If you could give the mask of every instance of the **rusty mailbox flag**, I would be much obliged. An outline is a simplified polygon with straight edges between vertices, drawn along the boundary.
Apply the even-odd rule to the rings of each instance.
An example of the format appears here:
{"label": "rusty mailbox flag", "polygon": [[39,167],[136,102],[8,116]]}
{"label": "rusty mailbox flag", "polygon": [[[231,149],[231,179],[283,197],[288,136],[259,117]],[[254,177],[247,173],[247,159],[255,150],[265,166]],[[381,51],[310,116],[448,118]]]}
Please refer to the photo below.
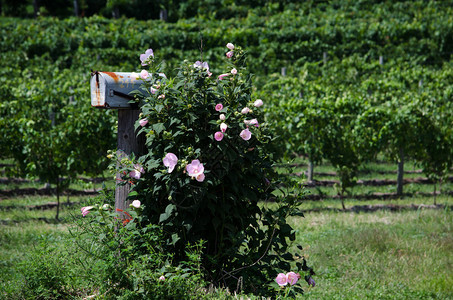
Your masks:
{"label": "rusty mailbox flag", "polygon": [[129,102],[135,98],[128,94],[134,90],[138,89],[143,82],[137,73],[123,72],[106,72],[94,71],[92,75],[90,83],[91,89],[91,104],[93,107],[117,109],[128,109],[133,108]]}

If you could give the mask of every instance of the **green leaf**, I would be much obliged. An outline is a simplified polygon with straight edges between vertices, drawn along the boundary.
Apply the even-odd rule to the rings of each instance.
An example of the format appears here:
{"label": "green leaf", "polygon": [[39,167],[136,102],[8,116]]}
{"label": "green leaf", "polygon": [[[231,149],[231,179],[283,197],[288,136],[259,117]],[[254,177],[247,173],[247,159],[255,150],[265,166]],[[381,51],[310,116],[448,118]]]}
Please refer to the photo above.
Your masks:
{"label": "green leaf", "polygon": [[168,204],[166,208],[164,213],[161,214],[159,218],[159,223],[165,222],[165,221],[169,219],[172,213],[176,207],[176,206],[172,204]]}
{"label": "green leaf", "polygon": [[164,123],[155,123],[157,124],[153,124],[152,127],[156,134],[158,135],[163,131],[165,130],[165,126]]}

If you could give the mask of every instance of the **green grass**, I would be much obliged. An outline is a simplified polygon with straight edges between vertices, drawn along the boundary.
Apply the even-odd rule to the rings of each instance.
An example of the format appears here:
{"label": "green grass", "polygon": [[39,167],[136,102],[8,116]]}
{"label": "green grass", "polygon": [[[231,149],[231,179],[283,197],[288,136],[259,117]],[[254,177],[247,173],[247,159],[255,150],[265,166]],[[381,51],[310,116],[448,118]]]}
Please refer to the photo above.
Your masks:
{"label": "green grass", "polygon": [[[315,270],[316,287],[310,288],[301,280],[306,292],[302,299],[453,299],[453,214],[449,208],[427,209],[404,209],[399,211],[381,210],[363,213],[341,211],[341,201],[331,197],[337,193],[333,187],[307,188],[311,194],[323,193],[326,197],[321,200],[303,202],[300,209],[305,212],[305,218],[293,217],[289,220],[297,232],[297,240],[293,245],[295,252],[298,244],[304,247],[302,254],[308,258],[308,262]],[[56,196],[26,196],[3,197],[0,201],[0,299],[21,299],[21,287],[24,280],[20,270],[44,238],[57,247],[68,247],[68,229],[72,222],[72,216],[80,217],[80,207],[94,200],[87,196],[70,196],[69,201],[76,204],[61,207],[60,222],[54,221],[56,209],[35,210],[27,206],[44,205],[50,202],[56,202]],[[357,186],[352,189],[352,193],[344,199],[346,208],[367,205],[431,205],[434,201],[432,184],[411,183],[404,186],[405,197],[400,198],[382,199],[370,197],[364,200],[363,195],[370,195],[374,193],[395,193],[396,186]],[[395,166],[383,163],[369,163],[359,174],[359,179],[395,179],[396,175],[390,172]],[[449,207],[453,207],[452,182],[442,184],[442,194],[437,196],[437,203]],[[333,172],[333,168],[327,164],[314,169],[318,172]],[[41,189],[42,183],[18,183],[15,188],[23,188],[35,184]],[[84,183],[78,182],[70,187],[79,190],[86,189]],[[229,299],[228,293],[216,291],[218,298]],[[11,185],[2,184],[0,190],[11,189]],[[337,180],[336,176],[324,176],[325,180]],[[64,195],[60,202],[65,203],[68,199]],[[424,177],[422,173],[414,177]],[[362,196],[359,200],[355,195]]]}
{"label": "green grass", "polygon": [[306,295],[308,299],[447,299],[453,297],[453,213],[449,210],[421,210],[394,213],[386,211],[359,214],[332,212],[310,213],[304,219],[292,218],[291,222],[298,231],[296,243],[305,246],[304,254],[317,271],[315,278],[317,286],[308,290]]}
{"label": "green grass", "polygon": [[23,277],[20,271],[20,267],[22,263],[27,260],[28,255],[32,254],[44,236],[52,236],[54,245],[63,244],[63,239],[67,234],[67,225],[58,223],[50,224],[40,221],[27,220],[27,222],[15,223],[7,225],[1,225],[0,234],[0,299],[7,299],[19,294],[23,283]]}

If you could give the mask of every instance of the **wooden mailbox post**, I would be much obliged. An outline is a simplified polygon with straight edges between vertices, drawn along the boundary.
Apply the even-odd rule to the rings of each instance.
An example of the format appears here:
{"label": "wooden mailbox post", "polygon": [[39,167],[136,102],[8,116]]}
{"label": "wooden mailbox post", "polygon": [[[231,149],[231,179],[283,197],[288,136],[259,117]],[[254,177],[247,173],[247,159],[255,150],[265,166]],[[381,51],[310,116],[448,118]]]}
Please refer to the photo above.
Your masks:
{"label": "wooden mailbox post", "polygon": [[[92,72],[90,84],[91,88],[91,106],[99,108],[114,109],[118,109],[118,136],[117,145],[119,157],[128,156],[133,153],[137,155],[141,154],[144,149],[144,136],[136,137],[134,126],[135,121],[138,119],[140,111],[137,107],[128,102],[134,98],[128,94],[139,87],[143,82],[136,73],[116,72],[103,72],[98,71]],[[115,193],[115,208],[124,209],[130,204],[125,202],[130,190],[130,184],[122,185],[117,185],[121,176],[118,172],[116,176],[117,182]]]}

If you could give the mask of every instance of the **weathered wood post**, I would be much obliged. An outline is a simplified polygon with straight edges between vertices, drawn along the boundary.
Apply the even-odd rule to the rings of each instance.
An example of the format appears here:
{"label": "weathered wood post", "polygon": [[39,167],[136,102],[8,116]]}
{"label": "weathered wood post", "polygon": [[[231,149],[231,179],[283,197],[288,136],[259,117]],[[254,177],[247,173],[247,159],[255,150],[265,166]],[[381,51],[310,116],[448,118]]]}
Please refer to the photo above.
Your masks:
{"label": "weathered wood post", "polygon": [[[91,84],[91,106],[99,108],[118,109],[118,137],[117,141],[118,157],[128,156],[133,153],[136,155],[143,153],[144,147],[144,136],[136,137],[134,125],[139,116],[140,111],[136,105],[132,105],[128,102],[134,98],[128,94],[138,88],[144,82],[138,78],[137,74],[120,72],[97,72],[92,72]],[[118,185],[118,183],[121,179],[121,175],[117,172],[116,179],[117,183],[115,191],[115,208],[122,209],[126,208],[130,204],[125,201],[130,191],[130,184]]]}

